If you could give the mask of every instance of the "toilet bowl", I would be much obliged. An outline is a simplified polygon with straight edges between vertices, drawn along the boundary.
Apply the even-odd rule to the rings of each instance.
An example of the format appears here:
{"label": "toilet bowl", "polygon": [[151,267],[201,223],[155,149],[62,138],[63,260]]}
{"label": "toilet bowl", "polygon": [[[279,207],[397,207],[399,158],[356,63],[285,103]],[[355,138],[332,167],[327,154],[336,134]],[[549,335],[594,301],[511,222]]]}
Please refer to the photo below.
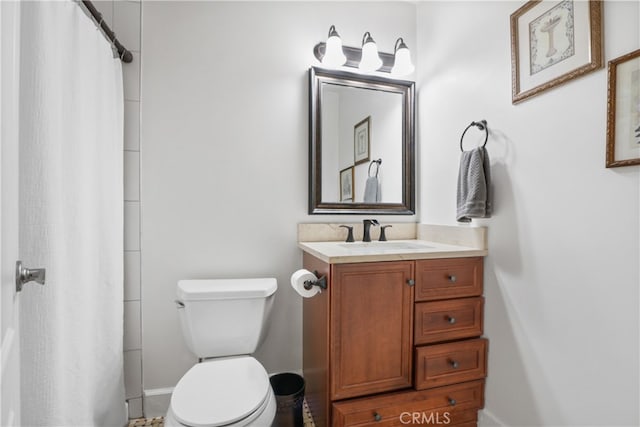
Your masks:
{"label": "toilet bowl", "polygon": [[165,426],[182,427],[269,427],[275,417],[277,405],[267,372],[257,360],[249,355],[254,352],[264,336],[277,285],[275,279],[235,279],[231,280],[185,280],[178,282],[177,300],[180,322],[187,347],[203,361],[191,367],[179,381],[172,394],[169,409],[165,417]]}
{"label": "toilet bowl", "polygon": [[195,365],[185,374],[174,389],[169,410],[165,419],[165,426],[188,427],[246,426],[269,427],[276,413],[276,400],[269,382],[268,374],[257,360],[248,356],[215,359]]}

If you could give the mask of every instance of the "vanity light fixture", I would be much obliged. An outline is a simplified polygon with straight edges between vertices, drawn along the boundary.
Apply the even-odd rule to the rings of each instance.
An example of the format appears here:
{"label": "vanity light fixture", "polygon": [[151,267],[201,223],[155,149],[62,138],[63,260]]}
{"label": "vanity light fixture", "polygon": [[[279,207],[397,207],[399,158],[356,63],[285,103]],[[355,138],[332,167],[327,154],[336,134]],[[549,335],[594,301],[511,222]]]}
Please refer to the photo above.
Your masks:
{"label": "vanity light fixture", "polygon": [[336,30],[334,25],[331,25],[329,31],[325,49],[325,54],[321,61],[323,65],[331,68],[335,68],[343,65],[346,63],[347,59],[343,52],[342,42],[340,37]]}
{"label": "vanity light fixture", "polygon": [[370,33],[368,31],[364,33],[362,43],[362,55],[359,66],[359,69],[364,72],[372,72],[377,70],[381,67],[383,63],[379,56],[377,46]]}
{"label": "vanity light fixture", "polygon": [[364,73],[380,72],[391,73],[395,77],[401,77],[411,73],[415,70],[410,57],[410,52],[402,38],[397,39],[394,54],[378,52],[377,47],[370,33],[366,32],[363,37],[362,48],[343,46],[334,24],[330,26],[327,42],[319,42],[314,48],[314,55],[325,68],[335,68],[348,67],[357,68]]}
{"label": "vanity light fixture", "polygon": [[409,49],[404,42],[403,38],[398,38],[395,44],[394,53],[394,65],[391,71],[392,74],[398,76],[404,76],[410,74],[414,71],[415,67],[412,63]]}

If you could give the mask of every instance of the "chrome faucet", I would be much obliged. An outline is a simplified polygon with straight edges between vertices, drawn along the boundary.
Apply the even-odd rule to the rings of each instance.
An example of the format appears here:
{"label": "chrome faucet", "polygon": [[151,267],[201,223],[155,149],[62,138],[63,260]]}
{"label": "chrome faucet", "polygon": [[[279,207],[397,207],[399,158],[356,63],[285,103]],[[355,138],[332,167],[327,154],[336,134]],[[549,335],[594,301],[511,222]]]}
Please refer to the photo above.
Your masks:
{"label": "chrome faucet", "polygon": [[367,219],[363,220],[364,229],[363,236],[363,242],[371,242],[370,229],[370,228],[373,224],[375,226],[380,225],[378,221],[374,219]]}

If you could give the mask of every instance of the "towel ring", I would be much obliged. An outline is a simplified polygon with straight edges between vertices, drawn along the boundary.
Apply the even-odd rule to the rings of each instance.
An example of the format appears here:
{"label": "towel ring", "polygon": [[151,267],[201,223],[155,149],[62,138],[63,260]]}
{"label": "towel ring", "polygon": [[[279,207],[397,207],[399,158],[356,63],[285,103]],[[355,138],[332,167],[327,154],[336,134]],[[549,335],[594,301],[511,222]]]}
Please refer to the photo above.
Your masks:
{"label": "towel ring", "polygon": [[482,146],[483,148],[485,147],[488,140],[488,131],[487,122],[486,120],[482,120],[478,122],[473,121],[466,127],[461,136],[460,141],[460,148],[462,152],[464,152],[463,145],[463,139],[466,133],[470,127],[474,126],[478,127],[478,129],[482,131],[483,129],[485,132],[485,140]]}
{"label": "towel ring", "polygon": [[375,175],[377,178],[379,170],[381,162],[383,161],[380,159],[376,159],[378,160],[371,161],[368,171],[368,176],[371,177],[371,166],[372,168],[373,164],[377,164],[377,167]]}

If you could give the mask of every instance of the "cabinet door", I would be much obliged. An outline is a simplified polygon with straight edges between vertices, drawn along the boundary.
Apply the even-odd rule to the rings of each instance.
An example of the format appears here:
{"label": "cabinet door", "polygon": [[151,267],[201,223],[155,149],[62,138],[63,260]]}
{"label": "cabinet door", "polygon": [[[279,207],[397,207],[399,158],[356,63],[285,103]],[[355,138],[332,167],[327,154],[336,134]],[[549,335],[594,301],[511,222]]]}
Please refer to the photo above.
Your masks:
{"label": "cabinet door", "polygon": [[409,261],[349,264],[339,264],[332,266],[332,278],[330,327],[331,331],[331,393],[334,400],[405,388],[412,386],[413,294],[413,271],[414,262]]}

